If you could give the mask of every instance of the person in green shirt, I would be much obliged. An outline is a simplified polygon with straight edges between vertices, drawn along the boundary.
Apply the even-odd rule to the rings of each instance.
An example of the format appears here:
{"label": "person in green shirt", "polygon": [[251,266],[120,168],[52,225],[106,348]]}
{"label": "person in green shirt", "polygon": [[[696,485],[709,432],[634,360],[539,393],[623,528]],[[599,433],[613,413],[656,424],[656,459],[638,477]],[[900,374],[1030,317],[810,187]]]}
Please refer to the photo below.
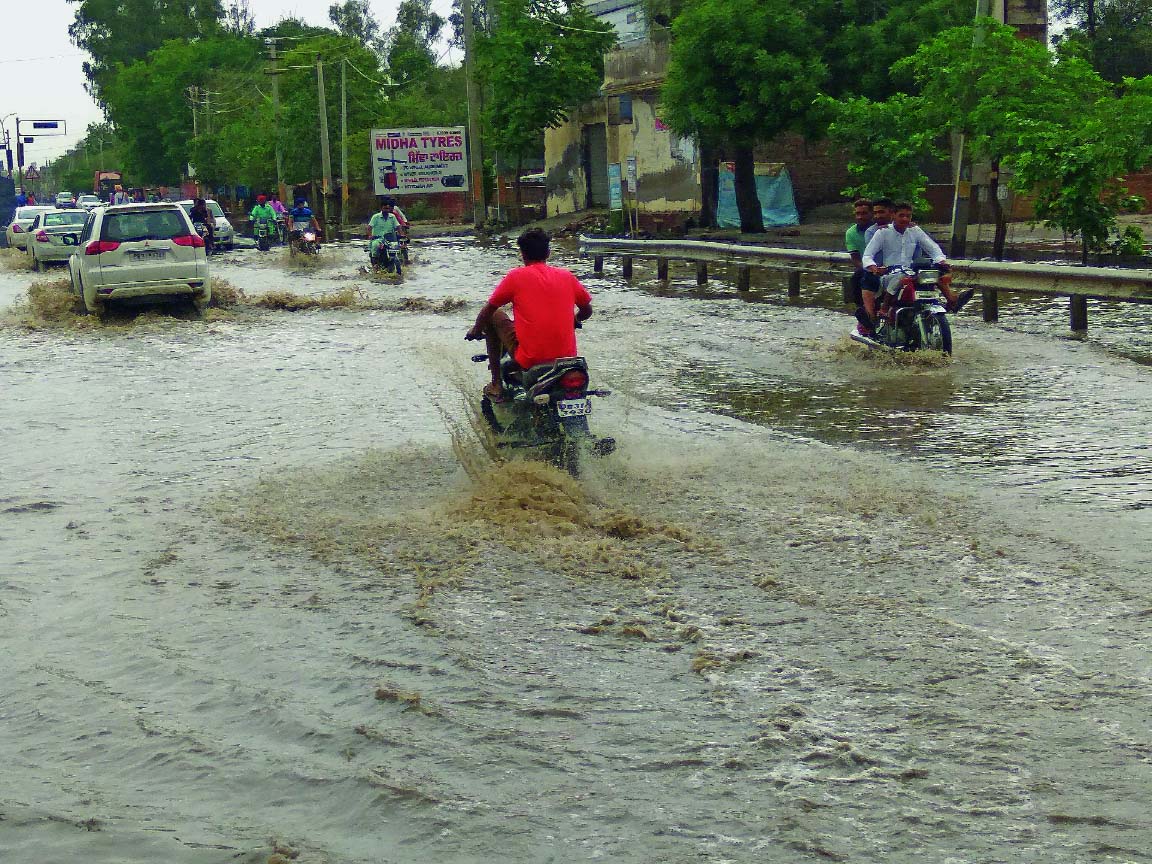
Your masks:
{"label": "person in green shirt", "polygon": [[400,233],[400,223],[392,211],[393,205],[389,199],[385,199],[381,204],[380,211],[372,216],[368,225],[368,236],[370,240],[369,252],[371,260],[375,260],[375,254],[380,245],[386,237],[398,238]]}
{"label": "person in green shirt", "polygon": [[862,261],[862,256],[867,244],[866,232],[873,224],[873,203],[869,199],[860,198],[853,202],[854,214],[854,224],[845,231],[845,246],[851,258],[854,268],[851,283],[853,297],[858,307],[862,305],[861,282],[865,272]]}
{"label": "person in green shirt", "polygon": [[265,195],[261,194],[257,196],[257,203],[253,208],[250,214],[253,230],[253,236],[257,238],[257,228],[261,220],[265,221],[269,232],[270,237],[276,232],[276,211],[267,203],[267,199]]}

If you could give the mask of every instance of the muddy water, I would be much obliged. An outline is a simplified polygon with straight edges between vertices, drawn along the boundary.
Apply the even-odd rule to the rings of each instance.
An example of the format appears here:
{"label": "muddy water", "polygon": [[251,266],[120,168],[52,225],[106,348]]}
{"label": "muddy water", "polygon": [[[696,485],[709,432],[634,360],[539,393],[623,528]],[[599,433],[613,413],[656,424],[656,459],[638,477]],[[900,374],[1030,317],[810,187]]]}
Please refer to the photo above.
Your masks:
{"label": "muddy water", "polygon": [[[623,446],[578,484],[534,467],[494,473],[466,406],[482,377],[461,337],[471,315],[444,300],[479,301],[511,259],[506,246],[426,241],[400,284],[356,277],[357,249],[325,249],[330,265],[293,273],[276,253],[221,256],[214,269],[249,295],[278,290],[313,296],[356,286],[366,300],[355,308],[289,313],[247,307],[205,323],[150,317],[134,325],[84,330],[0,328],[1,432],[8,454],[0,473],[0,860],[51,862],[266,862],[277,850],[302,862],[841,861],[1148,861],[1152,847],[1149,619],[1149,370],[1099,341],[1072,342],[1038,323],[1034,334],[961,321],[952,365],[886,368],[842,342],[848,319],[823,307],[737,298],[725,289],[589,278],[599,312],[580,337],[600,381],[617,392],[597,406],[596,426]],[[0,306],[9,306],[33,276],[0,270]]]}

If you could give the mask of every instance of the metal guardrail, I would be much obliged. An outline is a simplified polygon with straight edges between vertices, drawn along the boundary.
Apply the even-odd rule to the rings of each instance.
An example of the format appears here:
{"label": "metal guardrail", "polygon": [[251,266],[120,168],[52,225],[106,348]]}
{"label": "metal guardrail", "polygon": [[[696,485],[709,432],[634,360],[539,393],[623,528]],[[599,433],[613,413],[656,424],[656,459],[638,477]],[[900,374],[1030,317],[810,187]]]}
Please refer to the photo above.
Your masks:
{"label": "metal guardrail", "polygon": [[[1087,330],[1087,299],[1094,299],[1152,304],[1152,270],[1110,268],[959,259],[950,261],[956,284],[982,290],[985,321],[994,322],[999,318],[998,291],[1005,291],[1043,296],[1068,296],[1070,300],[1070,323],[1073,330]],[[684,260],[695,263],[698,284],[706,284],[708,263],[715,263],[738,267],[737,289],[749,290],[751,266],[788,272],[788,296],[799,297],[801,273],[817,273],[844,278],[844,302],[852,302],[847,280],[853,269],[848,253],[758,246],[704,241],[603,239],[580,236],[581,254],[594,256],[597,273],[602,270],[604,256],[621,256],[624,278],[632,278],[632,259],[656,259],[658,278],[668,279],[668,261]]]}

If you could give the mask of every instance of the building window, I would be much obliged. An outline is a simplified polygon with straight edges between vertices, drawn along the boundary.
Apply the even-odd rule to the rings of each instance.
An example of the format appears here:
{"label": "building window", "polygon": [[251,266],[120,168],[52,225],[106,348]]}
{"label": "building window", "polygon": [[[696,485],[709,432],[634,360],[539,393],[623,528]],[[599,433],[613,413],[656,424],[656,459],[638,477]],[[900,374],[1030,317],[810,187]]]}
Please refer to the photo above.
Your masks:
{"label": "building window", "polygon": [[620,123],[625,124],[631,124],[633,121],[633,113],[632,98],[631,94],[624,94],[619,97],[619,115]]}

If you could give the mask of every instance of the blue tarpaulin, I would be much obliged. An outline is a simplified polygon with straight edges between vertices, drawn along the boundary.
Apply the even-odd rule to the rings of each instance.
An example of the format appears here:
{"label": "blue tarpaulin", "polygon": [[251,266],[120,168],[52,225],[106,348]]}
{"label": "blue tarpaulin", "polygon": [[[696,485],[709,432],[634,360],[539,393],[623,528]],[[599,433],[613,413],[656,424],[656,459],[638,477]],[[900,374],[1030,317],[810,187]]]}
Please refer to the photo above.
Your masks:
{"label": "blue tarpaulin", "polygon": [[[800,220],[794,199],[792,186],[787,169],[778,163],[757,163],[755,167],[757,193],[761,204],[764,227],[782,227],[798,225]],[[717,211],[717,226],[722,227],[740,227],[740,220],[736,202],[733,163],[727,162],[720,165]]]}

